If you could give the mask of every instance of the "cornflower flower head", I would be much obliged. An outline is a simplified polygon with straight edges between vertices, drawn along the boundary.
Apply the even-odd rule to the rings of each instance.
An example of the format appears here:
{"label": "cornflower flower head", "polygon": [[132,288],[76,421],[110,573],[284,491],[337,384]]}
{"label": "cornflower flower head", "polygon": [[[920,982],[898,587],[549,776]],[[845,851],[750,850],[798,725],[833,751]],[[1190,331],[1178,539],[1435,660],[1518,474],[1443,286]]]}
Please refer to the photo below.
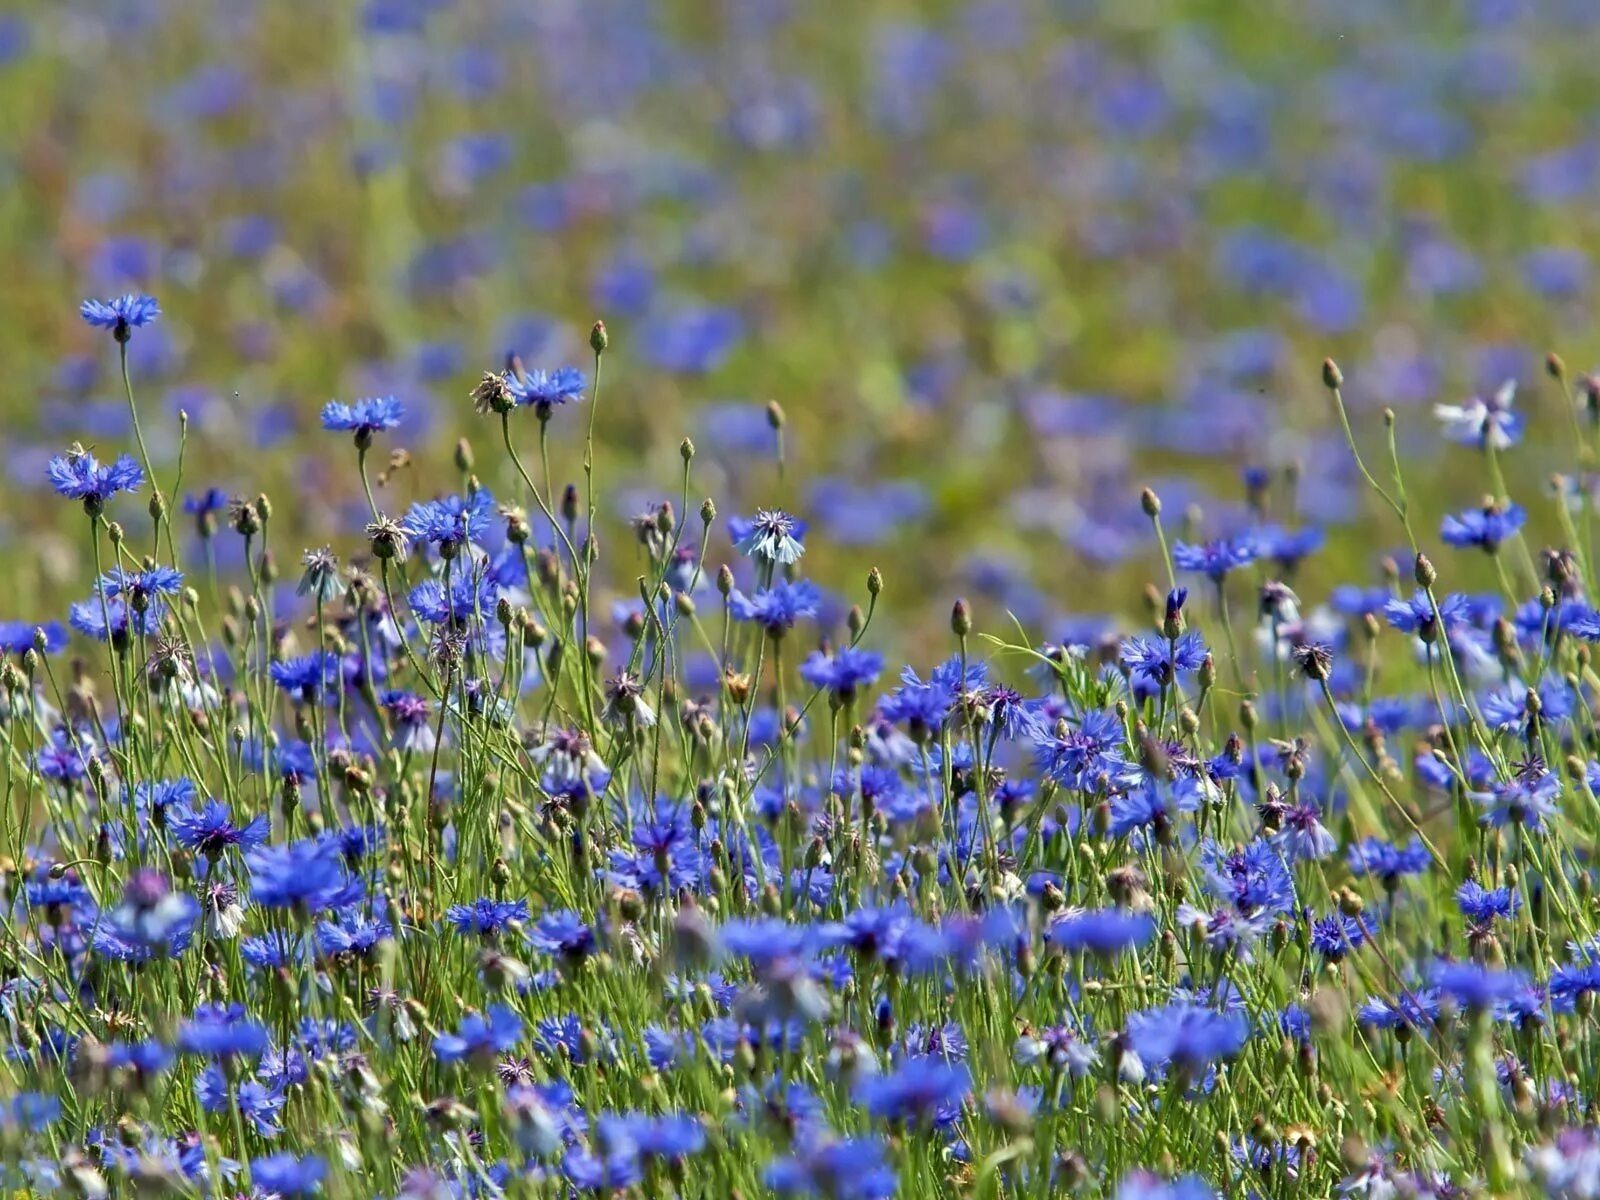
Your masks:
{"label": "cornflower flower head", "polygon": [[58,494],[66,498],[79,500],[90,515],[99,515],[106,502],[119,493],[139,491],[145,480],[144,470],[135,459],[127,455],[120,455],[114,462],[102,465],[92,453],[75,444],[65,455],[52,457],[47,466],[48,479]]}
{"label": "cornflower flower head", "polygon": [[805,549],[801,541],[805,532],[805,523],[783,511],[762,509],[752,519],[731,518],[730,527],[736,548],[741,554],[769,564],[791,565],[799,561]]}
{"label": "cornflower flower head", "polygon": [[529,931],[527,940],[531,946],[555,958],[575,965],[599,950],[595,930],[576,913],[568,909],[543,913]]}
{"label": "cornflower flower head", "polygon": [[526,922],[528,918],[528,900],[503,901],[484,897],[466,904],[452,904],[445,912],[445,918],[456,933],[477,934],[478,938],[496,939],[513,922]]}
{"label": "cornflower flower head", "polygon": [[844,645],[830,654],[820,650],[812,652],[800,665],[800,676],[814,688],[827,691],[831,698],[846,704],[855,697],[859,690],[876,682],[883,669],[884,661],[882,654]]}
{"label": "cornflower flower head", "polygon": [[1198,544],[1175,542],[1172,548],[1173,564],[1181,570],[1203,574],[1219,585],[1231,571],[1255,561],[1260,550],[1254,539],[1246,534],[1232,537],[1221,538]]}
{"label": "cornflower flower head", "polygon": [[1220,1011],[1180,999],[1164,1007],[1135,1013],[1128,1018],[1126,1032],[1130,1045],[1147,1068],[1169,1067],[1181,1071],[1192,1081],[1199,1080],[1213,1063],[1235,1057],[1243,1048],[1249,1036],[1249,1021],[1242,1013]]}
{"label": "cornflower flower head", "polygon": [[1473,397],[1461,404],[1434,404],[1434,416],[1441,421],[1445,436],[1452,441],[1499,451],[1511,448],[1520,437],[1523,429],[1523,418],[1513,407],[1517,390],[1516,380],[1507,380],[1489,397]]}
{"label": "cornflower flower head", "polygon": [[1175,640],[1141,636],[1130,637],[1121,644],[1120,655],[1123,665],[1135,677],[1146,679],[1160,688],[1169,686],[1177,676],[1195,671],[1203,664],[1207,652],[1204,642],[1199,633],[1191,631],[1183,634]]}
{"label": "cornflower flower head", "polygon": [[114,339],[120,344],[126,344],[131,338],[133,329],[142,327],[161,317],[160,305],[154,297],[140,293],[128,293],[108,300],[84,299],[80,306],[80,316],[91,326],[110,330]]}
{"label": "cornflower flower head", "polygon": [[198,1008],[191,1019],[179,1027],[177,1045],[181,1052],[208,1059],[224,1061],[235,1058],[259,1058],[268,1049],[269,1039],[266,1027],[250,1018],[244,1006],[237,1002],[227,1004],[207,1004]]}
{"label": "cornflower flower head", "polygon": [[749,596],[736,589],[729,597],[729,609],[735,619],[760,625],[770,637],[780,638],[800,620],[816,616],[821,602],[821,592],[807,579],[792,583],[786,580],[779,580],[770,587],[760,590]]}
{"label": "cornflower flower head", "polygon": [[1392,627],[1403,632],[1414,634],[1428,644],[1437,639],[1440,623],[1449,631],[1467,619],[1468,609],[1467,597],[1454,593],[1439,599],[1436,613],[1434,602],[1425,591],[1418,589],[1408,601],[1393,597],[1384,603],[1383,616]]}
{"label": "cornflower flower head", "polygon": [[1052,922],[1045,934],[1046,943],[1072,953],[1085,953],[1101,958],[1110,958],[1148,943],[1155,934],[1155,921],[1148,913],[1136,913],[1116,908],[1110,908],[1066,915]]}
{"label": "cornflower flower head", "polygon": [[465,498],[455,495],[413,504],[399,524],[400,531],[411,541],[433,546],[443,558],[453,558],[468,544],[474,542],[493,526],[496,510],[494,498],[487,489],[479,488]]}
{"label": "cornflower flower head", "polygon": [[455,1033],[441,1033],[435,1036],[432,1047],[440,1062],[451,1063],[469,1059],[484,1064],[492,1063],[494,1056],[510,1051],[521,1040],[523,1033],[522,1020],[515,1011],[503,1005],[490,1005],[486,1014],[471,1013],[466,1016]]}
{"label": "cornflower flower head", "polygon": [[1485,1011],[1516,997],[1529,986],[1527,977],[1518,970],[1498,970],[1476,962],[1439,961],[1429,970],[1429,981],[1442,997],[1469,1011]]}
{"label": "cornflower flower head", "polygon": [[247,852],[264,843],[270,832],[270,820],[266,814],[261,814],[242,825],[235,823],[228,806],[212,798],[199,809],[188,807],[171,811],[167,818],[168,829],[178,843],[215,861],[230,849]]}
{"label": "cornflower flower head", "polygon": [[1480,508],[1444,516],[1439,535],[1446,544],[1459,548],[1477,547],[1489,554],[1495,554],[1502,543],[1522,528],[1526,521],[1526,512],[1521,505],[1513,503],[1503,506],[1491,501]]}
{"label": "cornflower flower head", "polygon": [[326,1173],[326,1161],[316,1156],[298,1157],[292,1153],[284,1151],[253,1159],[250,1165],[250,1176],[255,1185],[267,1193],[288,1199],[313,1195],[319,1192]]}
{"label": "cornflower flower head", "polygon": [[1485,888],[1477,880],[1468,880],[1457,889],[1456,898],[1459,909],[1467,920],[1476,925],[1487,926],[1497,919],[1509,918],[1520,909],[1520,896],[1509,886],[1492,889]]}
{"label": "cornflower flower head", "polygon": [[875,1119],[918,1126],[933,1124],[946,1125],[956,1119],[971,1090],[971,1076],[965,1065],[938,1057],[925,1055],[905,1059],[891,1073],[862,1080],[854,1091],[855,1100]]}
{"label": "cornflower flower head", "polygon": [[1529,762],[1518,769],[1510,779],[1496,782],[1489,791],[1469,793],[1480,807],[1480,824],[1496,828],[1514,825],[1538,833],[1552,817],[1559,815],[1562,784],[1558,775],[1545,769],[1541,763]]}
{"label": "cornflower flower head", "polygon": [[311,596],[318,604],[330,604],[345,594],[348,586],[339,571],[337,557],[327,548],[306,551],[302,559],[303,572],[296,588],[296,595]]}
{"label": "cornflower flower head", "polygon": [[587,382],[584,372],[572,366],[564,366],[548,371],[538,369],[530,370],[519,376],[512,374],[506,380],[506,387],[518,406],[533,407],[537,416],[546,420],[554,408],[583,400]]}
{"label": "cornflower flower head", "polygon": [[884,1143],[876,1137],[841,1138],[822,1128],[808,1131],[792,1149],[791,1153],[768,1164],[763,1175],[764,1183],[780,1196],[818,1197],[822,1200],[890,1200],[896,1194],[898,1182]]}
{"label": "cornflower flower head", "polygon": [[321,410],[321,423],[324,430],[352,432],[357,445],[363,448],[370,446],[374,435],[398,427],[405,415],[404,406],[393,396],[360,399],[352,403],[329,401]]}

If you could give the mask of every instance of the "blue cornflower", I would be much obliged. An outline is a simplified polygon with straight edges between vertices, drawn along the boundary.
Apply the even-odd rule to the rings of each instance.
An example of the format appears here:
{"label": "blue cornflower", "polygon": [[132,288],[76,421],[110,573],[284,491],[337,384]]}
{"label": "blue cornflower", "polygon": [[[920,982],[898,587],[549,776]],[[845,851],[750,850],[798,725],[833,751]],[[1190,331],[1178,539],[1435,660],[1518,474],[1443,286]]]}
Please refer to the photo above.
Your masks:
{"label": "blue cornflower", "polygon": [[889,1163],[884,1143],[875,1137],[840,1139],[824,1131],[810,1131],[795,1147],[791,1155],[771,1162],[764,1172],[764,1182],[780,1196],[814,1196],[830,1200],[890,1200],[897,1192],[897,1177]]}
{"label": "blue cornflower", "polygon": [[673,1113],[658,1117],[642,1113],[604,1114],[597,1120],[597,1130],[601,1141],[609,1148],[614,1150],[631,1149],[640,1159],[677,1162],[704,1149],[706,1144],[705,1128],[699,1120],[687,1114]]}
{"label": "blue cornflower", "polygon": [[146,869],[134,873],[126,883],[121,901],[116,908],[100,917],[93,929],[92,943],[96,951],[124,962],[141,963],[154,958],[181,955],[191,942],[201,908],[192,895],[172,890],[169,880],[157,871]]}
{"label": "blue cornflower", "polygon": [[1507,380],[1490,398],[1474,397],[1461,405],[1435,404],[1433,413],[1443,424],[1446,437],[1453,441],[1501,450],[1512,447],[1521,435],[1524,420],[1513,408],[1517,387],[1516,380]]}
{"label": "blue cornflower", "polygon": [[270,831],[270,818],[263,813],[241,826],[235,823],[228,806],[212,798],[199,811],[187,806],[168,813],[168,829],[179,844],[215,860],[231,847],[247,852],[264,843]]}
{"label": "blue cornflower", "polygon": [[457,1033],[440,1033],[434,1037],[433,1047],[436,1056],[441,1062],[450,1063],[467,1059],[492,1060],[495,1055],[509,1051],[521,1040],[524,1025],[517,1013],[504,1005],[491,1005],[486,1015],[472,1013],[465,1016]]}
{"label": "blue cornflower", "polygon": [[1217,1200],[1217,1193],[1197,1175],[1185,1175],[1169,1181],[1143,1170],[1135,1170],[1122,1178],[1112,1200]]}
{"label": "blue cornflower", "polygon": [[1147,944],[1155,934],[1155,921],[1148,913],[1138,913],[1116,908],[1109,908],[1072,914],[1056,920],[1046,929],[1045,942],[1069,952],[1083,952],[1102,957],[1110,957]]}
{"label": "blue cornflower", "polygon": [[184,576],[177,569],[166,566],[156,566],[132,573],[117,565],[98,582],[101,593],[108,598],[126,597],[136,609],[146,606],[153,598],[176,596],[182,589]]}
{"label": "blue cornflower", "polygon": [[512,921],[526,922],[530,916],[526,900],[497,900],[485,897],[468,904],[457,904],[447,909],[446,918],[459,934],[475,934],[487,938],[497,937]]}
{"label": "blue cornflower", "polygon": [[1133,675],[1147,679],[1160,687],[1167,687],[1176,675],[1196,670],[1203,664],[1207,651],[1203,640],[1197,632],[1188,632],[1177,638],[1175,642],[1151,637],[1130,637],[1121,644],[1120,657],[1126,669]]}
{"label": "blue cornflower", "polygon": [[399,525],[408,539],[437,546],[443,555],[451,556],[465,544],[477,540],[492,524],[495,512],[494,496],[486,489],[479,488],[466,498],[454,495],[413,504]]}
{"label": "blue cornflower", "polygon": [[269,674],[276,686],[297,703],[315,703],[319,697],[334,692],[342,677],[341,661],[337,655],[328,650],[318,650],[300,657],[274,662],[269,665]]}
{"label": "blue cornflower", "polygon": [[1338,849],[1338,838],[1321,823],[1321,811],[1315,803],[1304,801],[1286,808],[1282,815],[1282,827],[1271,839],[1290,862],[1317,860],[1327,857]]}
{"label": "blue cornflower", "polygon": [[564,366],[548,372],[538,369],[528,371],[519,378],[513,375],[506,380],[508,391],[520,406],[532,406],[541,418],[548,417],[552,408],[583,400],[587,381],[583,371],[571,366]]}
{"label": "blue cornflower", "polygon": [[1369,837],[1349,848],[1345,859],[1352,874],[1360,876],[1375,876],[1389,892],[1396,888],[1403,877],[1423,873],[1429,868],[1431,857],[1420,839],[1413,838],[1406,846],[1394,846],[1375,837]]}
{"label": "blue cornflower", "polygon": [[1489,827],[1520,826],[1533,831],[1539,831],[1546,821],[1558,813],[1562,784],[1557,775],[1544,769],[1540,763],[1526,764],[1509,780],[1497,782],[1489,792],[1469,793],[1482,809],[1479,822]]}
{"label": "blue cornflower", "polygon": [[1233,905],[1240,913],[1250,914],[1258,912],[1285,913],[1293,907],[1295,892],[1293,876],[1277,846],[1265,839],[1257,839],[1240,848],[1225,849],[1216,842],[1207,841],[1200,850],[1200,867],[1207,886],[1217,898]]}
{"label": "blue cornflower", "polygon": [[1368,930],[1359,918],[1336,912],[1312,922],[1310,932],[1310,943],[1313,950],[1329,962],[1340,962],[1351,952],[1361,946],[1368,939]]}
{"label": "blue cornflower", "polygon": [[119,647],[126,645],[130,632],[147,637],[155,635],[159,630],[165,610],[165,605],[154,604],[144,610],[132,610],[124,599],[103,600],[97,597],[71,604],[68,611],[68,622],[71,627],[84,635],[99,641],[108,641]]}
{"label": "blue cornflower", "polygon": [[236,1105],[241,1116],[247,1120],[258,1135],[269,1139],[283,1132],[277,1120],[286,1099],[281,1087],[269,1088],[256,1080],[248,1078],[231,1091],[226,1074],[219,1065],[212,1063],[196,1077],[194,1087],[196,1099],[207,1113],[229,1113]]}
{"label": "blue cornflower", "polygon": [[851,646],[843,646],[830,655],[818,650],[801,663],[800,672],[802,678],[814,688],[824,690],[845,703],[854,698],[859,689],[875,683],[884,667],[883,655]]}
{"label": "blue cornflower", "polygon": [[938,733],[948,718],[954,699],[954,691],[941,680],[936,671],[926,683],[908,666],[902,669],[900,688],[879,699],[878,706],[879,715],[886,721],[906,725],[914,742],[922,743]]}
{"label": "blue cornflower", "polygon": [[1242,536],[1215,539],[1201,544],[1175,542],[1172,548],[1173,563],[1178,569],[1202,573],[1219,584],[1233,569],[1252,563],[1258,556],[1259,548],[1252,537]]}
{"label": "blue cornflower", "polygon": [[435,737],[431,723],[429,702],[425,697],[409,691],[390,689],[379,694],[379,703],[389,716],[394,732],[394,744],[399,750],[430,752],[433,748]]}
{"label": "blue cornflower", "polygon": [[237,1057],[258,1058],[268,1049],[269,1037],[265,1026],[251,1019],[242,1004],[235,1002],[226,1005],[216,1004],[203,1005],[195,1011],[193,1018],[182,1025],[178,1031],[177,1046],[182,1052],[213,1060],[224,1060]]}
{"label": "blue cornflower", "polygon": [[1288,531],[1274,524],[1255,529],[1250,536],[1255,548],[1257,557],[1273,560],[1284,572],[1290,572],[1297,568],[1303,559],[1320,549],[1325,539],[1322,529],[1311,527]]}
{"label": "blue cornflower", "polygon": [[747,521],[737,518],[730,520],[730,529],[737,550],[744,555],[769,563],[789,565],[798,561],[805,551],[800,539],[804,536],[805,524],[789,514],[779,510],[758,510],[754,518]]}
{"label": "blue cornflower", "polygon": [[197,526],[203,536],[207,536],[214,528],[214,519],[216,514],[227,510],[230,500],[228,493],[213,485],[202,492],[186,494],[182,502],[183,512],[196,518]]}
{"label": "blue cornflower", "polygon": [[958,1116],[960,1108],[971,1089],[970,1074],[964,1065],[933,1056],[916,1056],[904,1060],[889,1074],[862,1079],[855,1088],[855,1099],[876,1119],[922,1125],[930,1123],[947,1124]]}
{"label": "blue cornflower", "polygon": [[336,845],[318,840],[304,840],[286,845],[258,847],[245,855],[251,881],[251,899],[266,908],[285,907],[308,913],[319,912],[337,902],[346,888],[346,878],[341,855]]}
{"label": "blue cornflower", "polygon": [[351,404],[330,400],[321,410],[321,424],[326,431],[352,431],[358,445],[370,445],[373,434],[397,428],[404,416],[404,407],[394,396],[361,399]]}
{"label": "blue cornflower", "polygon": [[1402,632],[1413,633],[1425,642],[1431,642],[1436,639],[1441,618],[1447,630],[1468,617],[1468,599],[1460,593],[1452,593],[1439,600],[1437,612],[1427,592],[1418,589],[1409,600],[1394,598],[1385,601],[1383,613],[1390,626]]}
{"label": "blue cornflower", "polygon": [[473,578],[463,572],[451,580],[448,591],[441,580],[426,579],[408,594],[408,603],[418,620],[429,624],[459,627],[475,621],[485,621],[495,613],[498,587],[486,577]]}
{"label": "blue cornflower", "polygon": [[1475,962],[1439,961],[1430,969],[1429,980],[1442,996],[1469,1010],[1487,1010],[1498,1004],[1512,999],[1528,987],[1528,979],[1522,972],[1513,970],[1496,970]]}
{"label": "blue cornflower", "polygon": [[80,304],[80,316],[92,326],[111,330],[115,340],[125,344],[131,339],[131,330],[153,322],[162,314],[156,298],[140,293],[129,293],[108,300],[86,299]]}
{"label": "blue cornflower", "polygon": [[286,1198],[315,1195],[319,1190],[326,1171],[326,1162],[317,1156],[298,1158],[290,1152],[280,1152],[252,1160],[250,1166],[252,1183],[265,1192]]}
{"label": "blue cornflower", "polygon": [[1171,1066],[1183,1072],[1192,1080],[1199,1080],[1212,1062],[1236,1057],[1249,1037],[1249,1021],[1241,1012],[1221,1012],[1180,999],[1166,1007],[1142,1011],[1129,1017],[1126,1030],[1131,1046],[1147,1067]]}
{"label": "blue cornflower", "polygon": [[43,642],[43,652],[47,654],[58,654],[68,646],[68,635],[65,627],[58,621],[37,622],[19,621],[0,621],[0,651],[20,655],[29,650],[37,650],[41,634]]}
{"label": "blue cornflower", "polygon": [[530,945],[547,954],[571,962],[578,962],[594,953],[598,947],[595,931],[575,912],[568,910],[548,911],[540,917],[529,932],[527,939]]}
{"label": "blue cornflower", "polygon": [[594,1153],[579,1146],[573,1146],[566,1151],[561,1163],[562,1171],[575,1189],[606,1194],[615,1194],[632,1188],[642,1177],[641,1164],[629,1146],[603,1155]]}
{"label": "blue cornflower", "polygon": [[814,584],[806,580],[795,582],[781,580],[749,597],[736,589],[729,598],[730,610],[735,619],[759,624],[774,638],[779,637],[793,627],[798,620],[816,616],[821,600],[821,594]]}
{"label": "blue cornflower", "polygon": [[1479,509],[1466,510],[1458,514],[1448,515],[1443,519],[1440,535],[1445,543],[1459,548],[1478,547],[1491,554],[1495,553],[1503,541],[1522,528],[1526,520],[1524,507],[1512,502],[1503,508],[1496,504],[1489,504]]}
{"label": "blue cornflower", "polygon": [[1176,784],[1166,787],[1153,780],[1110,798],[1108,834],[1114,838],[1124,837],[1138,830],[1150,830],[1160,840],[1170,836],[1178,813],[1198,811],[1201,800],[1200,792],[1181,779]]}
{"label": "blue cornflower", "polygon": [[1479,925],[1486,925],[1498,918],[1508,918],[1517,912],[1520,906],[1520,898],[1511,887],[1487,889],[1475,880],[1467,880],[1456,892],[1458,905],[1463,915],[1470,921]]}
{"label": "blue cornflower", "polygon": [[121,492],[136,492],[144,483],[144,471],[137,461],[128,455],[119,456],[113,463],[101,465],[93,454],[75,445],[66,455],[52,457],[47,466],[47,475],[56,492],[64,497],[83,501],[86,510],[97,513],[111,497]]}

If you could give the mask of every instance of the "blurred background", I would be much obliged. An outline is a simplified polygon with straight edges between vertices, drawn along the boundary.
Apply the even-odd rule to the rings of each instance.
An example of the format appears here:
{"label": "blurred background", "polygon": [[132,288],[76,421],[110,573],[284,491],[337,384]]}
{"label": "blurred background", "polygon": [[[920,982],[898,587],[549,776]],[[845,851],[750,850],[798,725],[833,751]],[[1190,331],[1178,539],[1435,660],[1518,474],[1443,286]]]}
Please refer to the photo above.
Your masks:
{"label": "blurred background", "polygon": [[[485,486],[508,485],[495,427],[473,413],[468,390],[514,351],[531,367],[591,366],[586,331],[597,316],[611,329],[599,410],[602,543],[619,595],[633,592],[629,516],[679,491],[679,439],[698,446],[691,505],[711,493],[724,514],[782,505],[811,521],[806,571],[854,601],[871,564],[889,578],[887,639],[936,636],[957,593],[995,630],[1011,610],[1040,638],[1091,629],[1161,574],[1138,492],[1160,491],[1172,534],[1214,535],[1265,522],[1326,533],[1297,582],[1314,596],[1334,581],[1377,581],[1376,554],[1402,539],[1363,496],[1318,377],[1323,355],[1339,359],[1362,438],[1381,446],[1380,408],[1392,405],[1423,525],[1476,502],[1483,485],[1469,451],[1443,443],[1429,409],[1518,379],[1532,432],[1507,473],[1542,527],[1548,474],[1574,467],[1567,400],[1542,372],[1545,352],[1561,351],[1576,376],[1600,360],[1590,306],[1600,172],[1600,102],[1592,82],[1600,9],[1595,0],[1251,0],[984,0],[836,5],[790,0],[371,0],[331,5],[259,0],[13,0],[0,20],[0,414],[5,459],[0,617],[49,618],[88,581],[82,513],[46,489],[44,461],[76,439],[107,454],[134,448],[111,341],[78,320],[80,298],[148,290],[166,315],[134,337],[130,357],[152,455],[170,480],[182,409],[190,419],[182,489],[272,494],[288,587],[306,544],[356,553],[365,512],[348,437],[317,428],[324,401],[393,393],[410,416],[382,447],[410,451],[378,487],[387,511],[459,486],[452,448],[470,437]],[[555,476],[577,479],[586,411],[563,409],[552,426]],[[781,475],[768,402],[786,412]],[[733,557],[718,533],[708,558]]]}

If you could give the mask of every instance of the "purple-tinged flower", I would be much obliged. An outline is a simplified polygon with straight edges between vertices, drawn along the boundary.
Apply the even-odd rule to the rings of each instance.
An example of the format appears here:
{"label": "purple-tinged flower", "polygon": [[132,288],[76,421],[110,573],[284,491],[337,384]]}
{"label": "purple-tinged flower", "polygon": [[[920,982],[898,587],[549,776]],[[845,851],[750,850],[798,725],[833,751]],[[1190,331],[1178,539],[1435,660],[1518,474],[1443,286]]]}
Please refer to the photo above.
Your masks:
{"label": "purple-tinged flower", "polygon": [[1457,891],[1456,895],[1459,908],[1467,920],[1477,925],[1485,926],[1500,918],[1508,918],[1517,912],[1520,906],[1520,898],[1511,887],[1487,889],[1475,880],[1467,880]]}
{"label": "purple-tinged flower", "polygon": [[1239,1012],[1221,1012],[1186,1001],[1177,1001],[1165,1007],[1138,1012],[1129,1017],[1126,1031],[1130,1044],[1147,1068],[1170,1066],[1185,1073],[1192,1080],[1199,1080],[1214,1061],[1232,1059],[1242,1050],[1249,1035],[1249,1020]]}
{"label": "purple-tinged flower", "polygon": [[1050,925],[1045,934],[1046,943],[1074,953],[1080,952],[1107,958],[1147,944],[1155,934],[1155,921],[1149,914],[1129,912],[1121,909],[1111,908],[1072,914],[1059,918]]}
{"label": "purple-tinged flower", "polygon": [[496,1055],[510,1051],[521,1039],[524,1030],[521,1018],[509,1007],[492,1004],[486,1014],[471,1013],[464,1017],[457,1033],[441,1033],[435,1036],[433,1043],[434,1054],[442,1062],[451,1063],[467,1059],[488,1062]]}
{"label": "purple-tinged flower", "polygon": [[373,434],[397,428],[404,416],[404,407],[394,396],[359,399],[352,404],[330,400],[321,410],[321,423],[324,430],[353,432],[358,445],[370,445]]}
{"label": "purple-tinged flower", "polygon": [[1496,782],[1490,791],[1469,793],[1481,808],[1480,823],[1490,827],[1518,826],[1536,832],[1543,828],[1545,822],[1558,813],[1562,784],[1558,775],[1545,769],[1541,763],[1526,763],[1508,780]]}
{"label": "purple-tinged flower", "polygon": [[1383,613],[1390,626],[1402,632],[1414,634],[1426,643],[1436,640],[1441,620],[1447,632],[1467,618],[1469,605],[1466,597],[1458,593],[1449,594],[1438,601],[1437,611],[1427,592],[1418,589],[1408,601],[1393,597],[1384,603]]}
{"label": "purple-tinged flower", "polygon": [[145,326],[161,316],[160,305],[154,297],[140,293],[128,293],[108,300],[86,299],[80,304],[80,315],[90,326],[109,329],[118,343],[126,344],[130,340],[132,329]]}
{"label": "purple-tinged flower", "polygon": [[585,374],[575,367],[563,366],[551,371],[537,369],[526,372],[519,378],[513,375],[506,380],[508,392],[520,406],[531,406],[541,418],[548,418],[552,408],[583,400],[587,381]]}
{"label": "purple-tinged flower", "polygon": [[66,498],[81,500],[88,511],[98,513],[107,500],[119,493],[137,491],[144,483],[144,470],[132,456],[123,455],[110,464],[103,465],[88,451],[74,444],[65,455],[51,458],[47,466],[47,475],[56,492]]}
{"label": "purple-tinged flower", "polygon": [[1514,445],[1521,435],[1523,424],[1522,416],[1513,409],[1517,388],[1516,380],[1508,380],[1490,397],[1473,397],[1461,405],[1435,404],[1434,414],[1443,424],[1445,436],[1452,441],[1499,450],[1507,449]]}
{"label": "purple-tinged flower", "polygon": [[1203,639],[1197,632],[1188,632],[1173,641],[1151,637],[1130,637],[1121,644],[1120,656],[1124,666],[1131,674],[1150,681],[1159,687],[1167,687],[1177,675],[1197,670],[1203,663],[1207,652]]}
{"label": "purple-tinged flower", "polygon": [[1172,547],[1173,563],[1179,569],[1204,574],[1218,584],[1233,570],[1253,562],[1258,557],[1259,547],[1250,535],[1216,539],[1200,544],[1177,542]]}
{"label": "purple-tinged flower", "polygon": [[572,963],[577,963],[593,954],[599,947],[594,929],[582,920],[577,913],[569,910],[548,911],[536,921],[528,934],[528,943],[537,949],[556,958]]}
{"label": "purple-tinged flower", "polygon": [[834,697],[845,703],[852,700],[860,689],[874,683],[882,672],[884,661],[881,654],[845,645],[830,655],[819,650],[812,653],[800,666],[801,677],[814,688],[827,691]]}
{"label": "purple-tinged flower", "polygon": [[764,1171],[764,1181],[777,1195],[815,1197],[821,1200],[892,1200],[897,1190],[897,1178],[889,1162],[884,1143],[876,1137],[841,1139],[822,1129],[809,1131],[797,1144],[790,1155],[771,1162]]}
{"label": "purple-tinged flower", "polygon": [[947,1124],[956,1118],[971,1089],[970,1074],[964,1065],[933,1056],[918,1056],[904,1060],[892,1073],[863,1079],[856,1085],[855,1098],[873,1118],[916,1125]]}
{"label": "purple-tinged flower", "polygon": [[213,860],[220,858],[230,847],[248,852],[263,843],[270,833],[270,819],[262,813],[242,826],[234,822],[229,807],[213,798],[198,810],[191,807],[176,809],[168,813],[168,828],[178,843]]}
{"label": "purple-tinged flower", "polygon": [[792,583],[786,580],[780,580],[770,587],[748,596],[736,589],[729,598],[730,610],[735,619],[754,623],[763,627],[770,637],[780,637],[801,619],[815,617],[821,602],[821,593],[808,579]]}
{"label": "purple-tinged flower", "polygon": [[1522,506],[1512,503],[1502,507],[1494,503],[1443,518],[1440,536],[1445,543],[1458,548],[1477,547],[1490,554],[1495,553],[1503,541],[1522,528],[1526,520],[1526,513]]}
{"label": "purple-tinged flower", "polygon": [[735,540],[735,548],[744,555],[769,563],[790,565],[798,561],[805,551],[801,539],[805,530],[805,524],[785,512],[777,510],[758,510],[754,518],[747,521],[736,519],[730,523],[730,530]]}
{"label": "purple-tinged flower", "polygon": [[322,1181],[326,1174],[326,1162],[315,1155],[300,1158],[286,1151],[254,1159],[250,1165],[251,1179],[256,1186],[269,1194],[274,1194],[286,1199],[314,1195],[321,1190]]}

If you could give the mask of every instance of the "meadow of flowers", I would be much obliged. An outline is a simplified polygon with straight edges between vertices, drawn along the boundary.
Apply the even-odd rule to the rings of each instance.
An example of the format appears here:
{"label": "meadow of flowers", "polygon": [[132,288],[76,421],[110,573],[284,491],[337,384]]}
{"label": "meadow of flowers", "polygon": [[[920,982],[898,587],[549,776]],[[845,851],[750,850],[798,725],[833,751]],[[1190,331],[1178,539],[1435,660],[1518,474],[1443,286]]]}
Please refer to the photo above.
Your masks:
{"label": "meadow of flowers", "polygon": [[1373,0],[1240,4],[1009,0],[834,7],[781,0],[373,0],[347,5],[106,0],[0,13],[0,352],[7,362],[0,517],[0,1189],[24,1196],[909,1198],[1600,1198],[1600,725],[1600,475],[1600,349],[1590,320],[1600,115],[1591,80],[1600,9],[1586,0],[1476,0],[1437,9]]}

